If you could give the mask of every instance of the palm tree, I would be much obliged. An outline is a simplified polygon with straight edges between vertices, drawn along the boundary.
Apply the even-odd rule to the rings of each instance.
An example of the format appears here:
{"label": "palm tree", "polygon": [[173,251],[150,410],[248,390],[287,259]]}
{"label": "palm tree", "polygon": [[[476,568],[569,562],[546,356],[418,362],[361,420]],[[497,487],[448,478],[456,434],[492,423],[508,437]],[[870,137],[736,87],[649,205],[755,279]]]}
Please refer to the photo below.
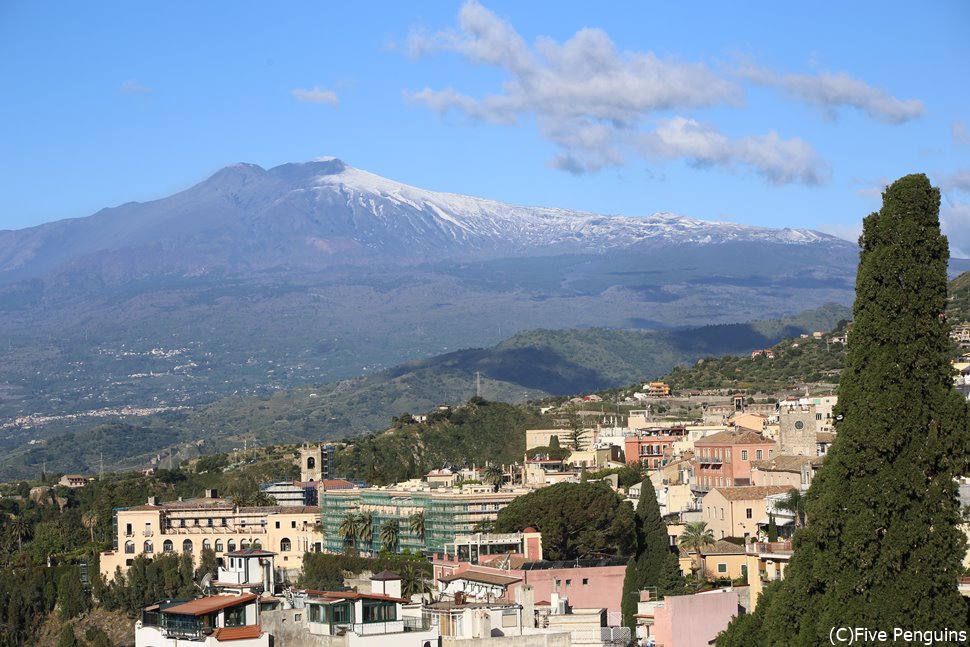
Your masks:
{"label": "palm tree", "polygon": [[337,532],[343,537],[345,544],[353,546],[360,531],[360,524],[358,516],[351,512],[347,512]]}
{"label": "palm tree", "polygon": [[29,538],[33,527],[22,517],[15,517],[11,523],[11,528],[13,535],[17,538],[18,544],[18,551],[22,551],[22,542],[24,538]]}
{"label": "palm tree", "polygon": [[715,540],[712,530],[708,529],[706,522],[691,522],[685,525],[685,529],[678,539],[678,543],[690,553],[693,553],[694,569],[700,578],[701,573],[699,556],[702,549],[706,547],[715,545]]}
{"label": "palm tree", "polygon": [[422,510],[414,513],[408,517],[409,530],[424,542],[425,536],[425,514]]}
{"label": "palm tree", "polygon": [[795,528],[797,529],[805,526],[806,522],[805,513],[805,506],[806,498],[804,493],[798,489],[791,489],[784,498],[776,502],[775,507],[781,510],[791,512],[795,518]]}
{"label": "palm tree", "polygon": [[484,469],[482,475],[482,479],[484,483],[491,484],[496,492],[497,492],[504,479],[504,472],[500,466],[493,464],[489,464]]}
{"label": "palm tree", "polygon": [[380,540],[383,548],[389,552],[396,552],[400,533],[400,525],[398,520],[387,520],[381,525],[380,534]]}
{"label": "palm tree", "polygon": [[374,536],[374,532],[373,513],[364,513],[359,516],[358,536],[361,541],[361,546],[368,550],[371,550]]}
{"label": "palm tree", "polygon": [[98,524],[98,515],[93,511],[82,513],[81,522],[82,520],[82,525],[90,531],[91,542],[94,543],[94,529]]}
{"label": "palm tree", "polygon": [[414,564],[409,563],[405,565],[401,572],[402,586],[402,593],[405,598],[410,599],[415,595],[423,595],[431,593],[432,589],[429,582],[421,571],[416,568]]}

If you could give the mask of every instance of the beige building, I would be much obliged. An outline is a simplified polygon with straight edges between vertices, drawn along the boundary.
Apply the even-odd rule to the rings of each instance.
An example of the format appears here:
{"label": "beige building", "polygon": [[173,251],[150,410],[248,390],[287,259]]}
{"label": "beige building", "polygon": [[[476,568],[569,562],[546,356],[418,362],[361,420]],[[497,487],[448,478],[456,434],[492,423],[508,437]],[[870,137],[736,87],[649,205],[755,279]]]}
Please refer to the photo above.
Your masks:
{"label": "beige building", "polygon": [[704,496],[702,503],[703,519],[712,531],[716,539],[727,537],[756,537],[758,533],[758,524],[767,514],[765,498],[770,495],[783,493],[795,488],[785,485],[759,486],[723,487],[713,489]]}
{"label": "beige building", "polygon": [[189,552],[197,564],[202,550],[208,547],[215,552],[217,560],[224,560],[226,553],[247,548],[261,548],[278,554],[275,565],[294,576],[302,567],[304,553],[321,551],[320,507],[283,507],[277,506],[237,507],[230,500],[217,497],[215,491],[207,491],[206,497],[160,503],[156,497],[150,497],[147,504],[115,511],[115,526],[114,549],[100,553],[100,571],[107,580],[113,578],[116,570],[125,571],[137,556]]}
{"label": "beige building", "polygon": [[747,560],[747,551],[745,547],[722,540],[717,540],[714,546],[701,550],[701,556],[703,560],[703,574],[708,579],[721,579],[728,578],[734,580],[748,575]]}
{"label": "beige building", "polygon": [[776,456],[770,459],[759,461],[753,461],[751,465],[751,478],[753,486],[768,486],[783,485],[803,489],[809,486],[822,462],[820,458],[805,456]]}

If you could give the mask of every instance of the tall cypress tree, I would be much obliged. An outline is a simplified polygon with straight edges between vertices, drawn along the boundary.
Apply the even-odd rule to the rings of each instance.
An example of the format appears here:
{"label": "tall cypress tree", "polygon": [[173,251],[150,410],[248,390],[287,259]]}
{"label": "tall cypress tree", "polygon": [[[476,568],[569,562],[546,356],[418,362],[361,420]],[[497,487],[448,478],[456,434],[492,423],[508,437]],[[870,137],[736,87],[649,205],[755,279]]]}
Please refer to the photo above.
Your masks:
{"label": "tall cypress tree", "polygon": [[[634,627],[639,591],[646,588],[656,588],[659,595],[682,593],[682,583],[676,565],[676,558],[670,551],[667,527],[661,516],[655,490],[649,477],[642,481],[640,496],[636,510],[637,552],[628,562],[625,573],[621,606],[624,626]],[[669,566],[670,559],[675,563],[675,571],[665,570],[665,566]]]}
{"label": "tall cypress tree", "polygon": [[970,435],[967,406],[952,387],[945,308],[948,245],[939,228],[940,195],[924,175],[910,175],[897,180],[884,193],[883,208],[864,220],[852,327],[835,410],[837,437],[806,498],[808,526],[796,532],[794,554],[783,583],[760,603],[754,616],[734,622],[717,645],[816,645],[828,642],[832,627],[864,627],[891,632],[897,626],[924,630],[967,629],[967,602],[958,594],[957,579],[966,550],[965,540],[958,528],[959,514],[954,477],[967,472]]}

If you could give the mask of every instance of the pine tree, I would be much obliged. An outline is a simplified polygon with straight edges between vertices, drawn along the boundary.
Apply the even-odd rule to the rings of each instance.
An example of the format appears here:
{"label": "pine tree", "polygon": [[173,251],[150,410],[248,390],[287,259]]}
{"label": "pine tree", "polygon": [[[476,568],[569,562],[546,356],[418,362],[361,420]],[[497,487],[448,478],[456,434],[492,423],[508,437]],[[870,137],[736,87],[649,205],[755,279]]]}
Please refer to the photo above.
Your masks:
{"label": "pine tree", "polygon": [[970,433],[967,406],[952,387],[945,309],[948,245],[939,228],[939,191],[922,175],[909,175],[895,182],[884,194],[883,208],[864,220],[852,329],[835,412],[837,438],[806,497],[805,508],[810,523],[795,533],[795,552],[781,586],[758,604],[756,615],[734,622],[718,644],[815,645],[828,642],[831,627],[865,627],[885,630],[918,625],[921,630],[967,629],[967,604],[958,593],[957,580],[967,545],[958,529],[959,515],[954,478],[967,470]]}

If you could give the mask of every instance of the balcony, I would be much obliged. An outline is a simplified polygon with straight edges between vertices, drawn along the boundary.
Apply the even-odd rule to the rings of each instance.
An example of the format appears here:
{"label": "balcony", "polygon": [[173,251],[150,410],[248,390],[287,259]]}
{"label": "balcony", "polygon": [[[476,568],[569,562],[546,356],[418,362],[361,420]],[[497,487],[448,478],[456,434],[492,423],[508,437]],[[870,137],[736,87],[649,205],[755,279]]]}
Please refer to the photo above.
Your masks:
{"label": "balcony", "polygon": [[791,541],[784,541],[782,542],[757,542],[749,545],[748,550],[749,554],[766,555],[776,555],[782,557],[791,555],[793,551]]}

